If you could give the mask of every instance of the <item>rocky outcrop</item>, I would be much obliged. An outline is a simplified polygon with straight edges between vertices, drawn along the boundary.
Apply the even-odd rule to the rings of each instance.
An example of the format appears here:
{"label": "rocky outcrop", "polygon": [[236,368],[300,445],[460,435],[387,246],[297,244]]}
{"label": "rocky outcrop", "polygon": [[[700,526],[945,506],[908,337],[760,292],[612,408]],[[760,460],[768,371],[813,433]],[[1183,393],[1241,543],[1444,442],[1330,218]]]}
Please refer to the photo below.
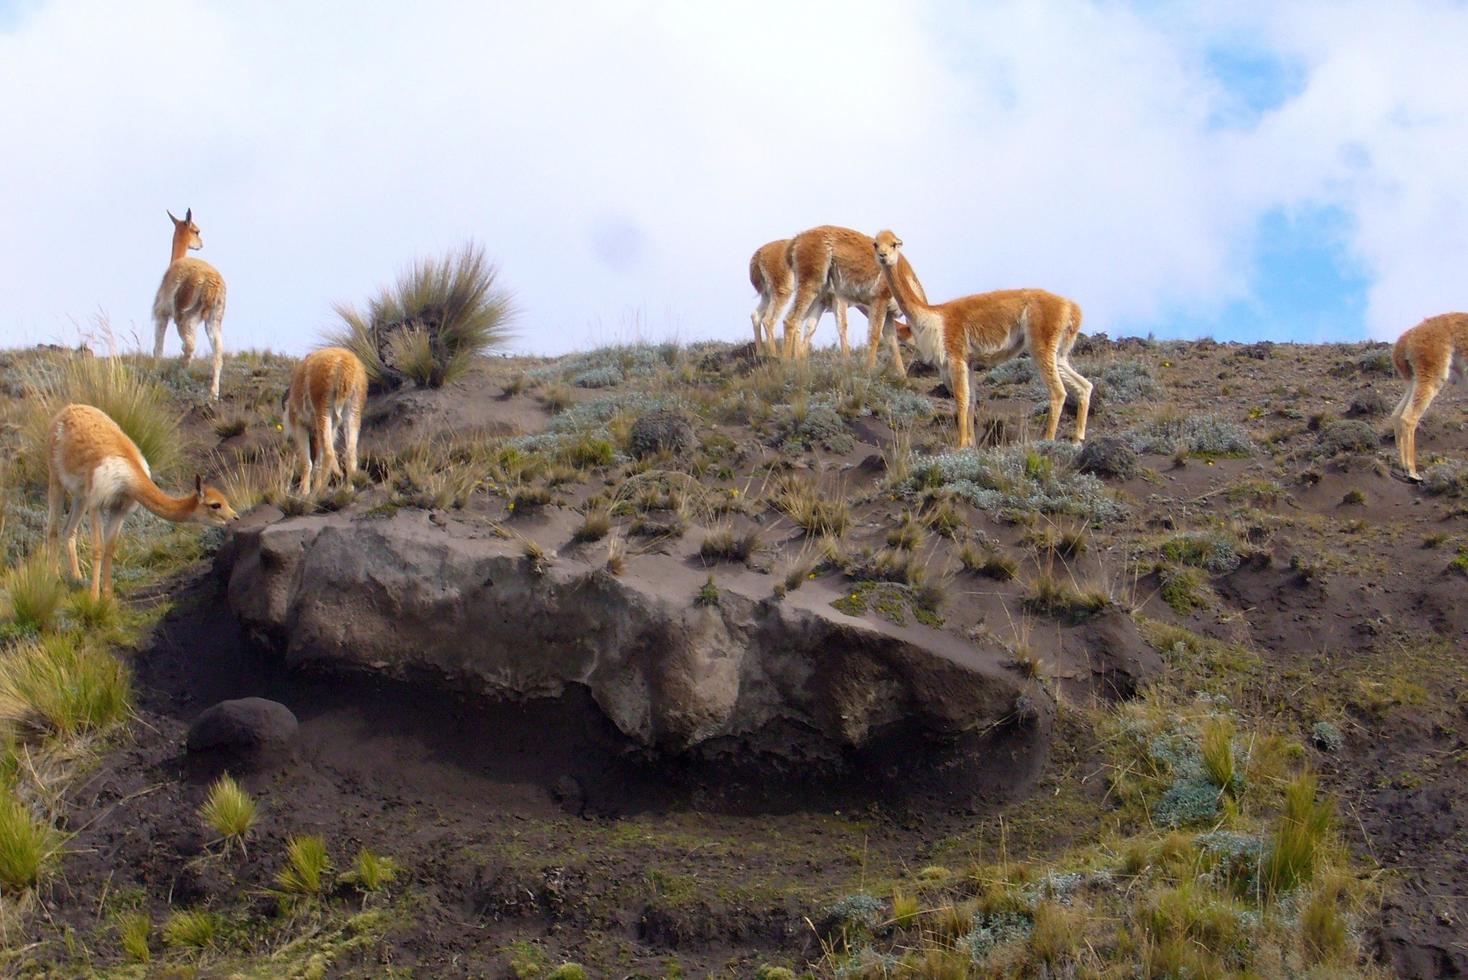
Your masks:
{"label": "rocky outcrop", "polygon": [[1031,770],[1043,759],[1054,703],[1044,689],[1003,665],[1003,651],[985,651],[942,631],[845,616],[829,606],[836,594],[816,581],[777,602],[769,598],[770,577],[740,570],[719,575],[717,602],[693,602],[708,573],[673,555],[639,555],[620,577],[567,555],[538,570],[525,559],[520,545],[470,521],[433,524],[424,512],[402,511],[385,520],[332,514],[266,522],[261,516],[245,522],[219,556],[231,607],[257,643],[276,651],[293,667],[371,672],[500,699],[556,698],[572,685],[583,685],[605,715],[630,742],[669,755],[733,751],[836,762],[865,750],[914,763],[920,754],[966,744],[1007,770]]}

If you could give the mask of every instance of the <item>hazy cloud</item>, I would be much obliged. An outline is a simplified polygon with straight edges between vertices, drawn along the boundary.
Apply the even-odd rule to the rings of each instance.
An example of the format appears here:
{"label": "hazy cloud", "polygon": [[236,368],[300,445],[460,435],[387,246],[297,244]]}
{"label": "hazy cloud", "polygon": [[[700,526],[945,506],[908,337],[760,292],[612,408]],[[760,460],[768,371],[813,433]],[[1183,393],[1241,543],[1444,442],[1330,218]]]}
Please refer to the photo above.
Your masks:
{"label": "hazy cloud", "polygon": [[1458,276],[1468,259],[1468,189],[1459,174],[1468,136],[1468,92],[1461,84],[1468,12],[1450,3],[1244,5],[1224,13],[1121,4],[635,3],[568,5],[420,3],[407,7],[352,4],[74,3],[57,0],[11,9],[0,21],[0,128],[8,137],[0,158],[0,343],[71,337],[69,320],[105,310],[118,330],[150,335],[149,306],[168,254],[167,208],[193,207],[211,260],[230,282],[227,344],[305,350],[331,321],[331,303],[359,300],[413,259],[479,237],[526,309],[521,347],[549,353],[627,335],[740,338],[748,331],[747,256],[760,243],[821,222],[898,230],[932,297],[1016,285],[1046,285],[1080,301],[1091,330],[1183,323],[1256,298],[1260,230],[1267,214],[1331,211],[1343,256],[1366,276],[1365,326],[1388,337],[1429,313],[1464,307]]}

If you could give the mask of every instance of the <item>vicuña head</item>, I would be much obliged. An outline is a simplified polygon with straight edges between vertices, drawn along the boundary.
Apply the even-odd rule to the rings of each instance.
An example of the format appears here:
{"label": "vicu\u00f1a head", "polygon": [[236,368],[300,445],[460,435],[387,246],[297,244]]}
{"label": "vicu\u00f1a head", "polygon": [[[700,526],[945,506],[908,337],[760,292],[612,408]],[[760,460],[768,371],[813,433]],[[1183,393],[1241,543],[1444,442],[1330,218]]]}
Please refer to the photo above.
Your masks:
{"label": "vicu\u00f1a head", "polygon": [[[140,505],[162,518],[177,523],[225,524],[239,517],[222,493],[196,476],[193,491],[174,498],[160,489],[152,479],[149,466],[135,444],[107,414],[89,405],[71,404],[60,410],[51,422],[48,444],[48,498],[47,551],[59,563],[58,538],[65,537],[72,577],[81,579],[75,539],[82,517],[92,515],[94,547],[91,590],[94,599],[112,592],[111,566],[117,538],[125,518]],[[59,525],[65,498],[72,500],[63,531]]]}
{"label": "vicu\u00f1a head", "polygon": [[882,230],[874,240],[874,251],[877,262],[884,268],[895,268],[899,259],[902,242],[891,230]]}
{"label": "vicu\u00f1a head", "polygon": [[185,218],[180,219],[173,215],[171,211],[166,212],[174,225],[174,258],[181,257],[186,250],[197,250],[202,249],[202,240],[198,226],[193,222],[191,208],[187,208]]}

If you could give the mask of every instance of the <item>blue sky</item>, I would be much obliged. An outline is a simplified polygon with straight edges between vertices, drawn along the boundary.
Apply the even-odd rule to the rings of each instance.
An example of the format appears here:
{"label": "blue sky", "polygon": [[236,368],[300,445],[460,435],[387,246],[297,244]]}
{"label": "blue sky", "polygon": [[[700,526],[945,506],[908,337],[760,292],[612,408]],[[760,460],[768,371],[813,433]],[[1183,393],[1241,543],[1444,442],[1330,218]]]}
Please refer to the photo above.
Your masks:
{"label": "blue sky", "polygon": [[525,309],[518,348],[541,354],[630,339],[743,339],[749,332],[748,256],[759,244],[822,222],[898,231],[931,298],[1023,285],[1046,286],[1081,303],[1089,329],[1117,334],[1314,341],[1390,338],[1427,315],[1468,306],[1462,272],[1468,265],[1468,85],[1468,9],[1445,0],[1211,5],[1100,2],[746,3],[731,5],[632,0],[611,4],[422,3],[407,5],[0,0],[0,189],[0,345],[80,339],[104,316],[121,344],[151,346],[150,300],[167,258],[168,210],[194,209],[211,260],[230,282],[226,345],[305,351],[333,324],[332,303],[360,301],[418,256],[440,253],[473,236],[485,245]]}

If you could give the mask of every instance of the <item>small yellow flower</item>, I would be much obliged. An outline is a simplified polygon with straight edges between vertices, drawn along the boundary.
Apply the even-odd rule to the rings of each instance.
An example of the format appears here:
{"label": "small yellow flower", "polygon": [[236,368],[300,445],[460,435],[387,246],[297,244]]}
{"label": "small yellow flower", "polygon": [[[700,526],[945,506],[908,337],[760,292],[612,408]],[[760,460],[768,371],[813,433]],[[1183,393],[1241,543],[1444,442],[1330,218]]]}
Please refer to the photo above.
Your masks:
{"label": "small yellow flower", "polygon": [[277,423],[275,427],[279,431],[283,431],[283,424],[279,423]]}

